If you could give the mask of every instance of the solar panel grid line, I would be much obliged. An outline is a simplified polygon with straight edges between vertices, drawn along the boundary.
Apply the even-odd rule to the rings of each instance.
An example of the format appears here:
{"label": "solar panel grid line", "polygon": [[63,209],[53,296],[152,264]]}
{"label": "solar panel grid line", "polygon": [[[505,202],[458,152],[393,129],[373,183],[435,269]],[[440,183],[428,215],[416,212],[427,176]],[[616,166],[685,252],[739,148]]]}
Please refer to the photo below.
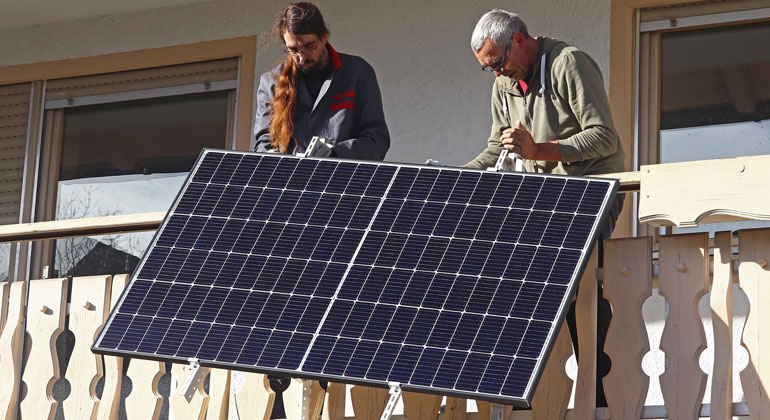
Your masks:
{"label": "solar panel grid line", "polygon": [[[272,176],[271,178],[268,182],[268,184],[269,186],[272,182]],[[273,209],[274,213],[276,211],[274,207],[274,211]],[[280,315],[279,316],[280,318]]]}
{"label": "solar panel grid line", "polygon": [[[189,292],[193,289],[188,289],[188,295],[189,293]],[[215,171],[213,172],[216,172],[218,168],[217,168],[213,170]],[[172,285],[175,284],[174,280],[173,282],[172,280]],[[185,258],[189,258],[190,254],[187,254],[189,255]],[[185,336],[182,341],[183,341],[185,337],[186,339],[186,334]],[[170,292],[170,289],[167,291]],[[143,338],[142,343],[144,340]],[[221,160],[220,163],[221,165]],[[202,265],[201,268],[202,270]],[[188,332],[189,334],[189,329]],[[189,222],[189,219],[188,220]],[[165,265],[165,262],[164,263]]]}
{"label": "solar panel grid line", "polygon": [[608,204],[596,199],[614,193],[607,183],[573,178],[494,173],[457,169],[311,159],[232,152],[208,152],[199,161],[163,224],[171,232],[152,241],[159,247],[145,257],[139,267],[147,272],[132,279],[130,299],[119,301],[121,313],[113,313],[94,350],[179,359],[196,356],[215,366],[231,363],[242,368],[377,385],[393,379],[414,390],[517,402],[527,401],[549,345],[554,323],[563,317],[563,301],[573,294],[574,270],[585,264],[585,247]]}
{"label": "solar panel grid line", "polygon": [[[339,293],[353,266],[354,262],[364,243],[371,229],[371,225],[376,218],[384,202],[384,198],[387,194],[396,178],[398,170],[391,178],[378,206],[375,210],[368,227],[367,227],[363,236],[359,242],[342,277],[332,298],[333,301]],[[310,343],[307,349],[311,349],[315,343],[326,320],[333,306],[331,303],[327,308],[321,319]],[[300,362],[300,366],[304,366],[310,352],[308,350],[302,358]]]}

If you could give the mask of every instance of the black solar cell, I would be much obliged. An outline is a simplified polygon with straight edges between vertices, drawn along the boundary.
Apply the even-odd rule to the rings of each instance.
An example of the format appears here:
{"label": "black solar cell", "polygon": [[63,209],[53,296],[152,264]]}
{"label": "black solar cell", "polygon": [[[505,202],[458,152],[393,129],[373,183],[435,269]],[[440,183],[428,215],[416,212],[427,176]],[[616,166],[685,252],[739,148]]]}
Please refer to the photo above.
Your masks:
{"label": "black solar cell", "polygon": [[183,362],[192,357],[212,366],[379,385],[394,381],[406,388],[526,405],[580,274],[593,238],[616,188],[616,181],[362,162],[306,159],[279,155],[205,150],[94,346],[94,351]]}

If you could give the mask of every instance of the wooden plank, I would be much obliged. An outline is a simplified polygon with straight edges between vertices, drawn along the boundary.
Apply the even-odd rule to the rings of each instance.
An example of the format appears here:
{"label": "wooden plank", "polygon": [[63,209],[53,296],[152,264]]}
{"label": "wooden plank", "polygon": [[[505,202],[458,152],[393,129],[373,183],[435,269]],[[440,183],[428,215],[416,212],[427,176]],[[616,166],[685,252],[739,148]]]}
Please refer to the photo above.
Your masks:
{"label": "wooden plank", "polygon": [[351,388],[350,394],[356,420],[375,420],[379,419],[383,412],[389,398],[389,393],[388,389],[356,385]]}
{"label": "wooden plank", "polygon": [[639,221],[655,225],[674,224],[680,227],[694,227],[698,224],[742,220],[770,220],[770,195],[765,193],[770,187],[770,179],[767,175],[767,169],[770,165],[770,155],[734,158],[642,166],[639,214]]}
{"label": "wooden plank", "polygon": [[180,387],[185,381],[190,372],[189,365],[179,364],[172,364],[172,392],[169,398],[169,410],[174,419],[196,420],[204,420],[206,417],[209,398],[203,390],[205,379],[201,381],[191,400],[188,402],[184,395],[180,395]]}
{"label": "wooden plank", "polygon": [[538,420],[565,419],[572,389],[573,381],[566,375],[565,364],[573,352],[569,329],[565,321],[561,327],[555,344],[552,350],[532,399],[532,418]]}
{"label": "wooden plank", "polygon": [[597,279],[598,245],[592,253],[582,276],[577,296],[576,309],[576,323],[579,340],[579,355],[577,381],[575,395],[575,406],[574,411],[577,419],[591,419],[595,418],[596,398],[596,376],[597,368],[596,364],[597,344]]}
{"label": "wooden plank", "polygon": [[604,379],[604,387],[611,419],[640,419],[648,390],[649,378],[642,369],[641,364],[644,356],[650,349],[647,331],[642,314],[642,307],[647,298],[651,296],[652,284],[652,237],[642,237],[640,238],[627,238],[605,241],[604,250],[604,285],[603,294],[615,309],[605,343],[605,350],[612,362],[612,369]]}
{"label": "wooden plank", "polygon": [[267,375],[248,372],[233,372],[233,391],[235,402],[235,408],[239,419],[269,420],[273,409],[275,398],[275,392],[271,389]]}
{"label": "wooden plank", "polygon": [[322,420],[344,420],[345,416],[346,389],[346,385],[342,383],[329,382],[327,386],[323,410],[322,413]]}
{"label": "wooden plank", "polygon": [[209,401],[206,420],[229,420],[230,385],[231,371],[223,369],[211,369],[209,380]]}
{"label": "wooden plank", "polygon": [[72,281],[72,286],[70,302],[69,330],[73,333],[75,341],[65,377],[70,383],[70,395],[62,402],[65,418],[90,419],[95,419],[98,409],[99,402],[96,392],[96,384],[104,375],[101,355],[91,353],[90,347],[109,314],[110,276],[75,277]]}
{"label": "wooden plank", "polygon": [[0,226],[0,243],[37,240],[42,239],[54,239],[66,237],[83,236],[156,230],[165,216],[166,212],[151,212],[145,213],[62,220]]}
{"label": "wooden plank", "polygon": [[770,388],[770,334],[767,327],[770,323],[770,308],[767,304],[770,300],[770,235],[770,229],[740,231],[739,275],[740,287],[747,295],[749,302],[749,310],[743,332],[742,342],[749,354],[750,359],[747,368],[741,372],[741,381],[746,401],[750,411],[749,420],[763,420],[770,419],[770,396],[768,392]]}
{"label": "wooden plank", "polygon": [[317,380],[305,380],[296,378],[292,378],[287,389],[283,393],[284,408],[287,419],[302,419],[303,413],[307,414],[309,419],[318,419],[322,409],[325,395],[325,391]]}
{"label": "wooden plank", "polygon": [[440,395],[435,395],[411,392],[402,392],[402,397],[404,408],[404,413],[408,419],[416,419],[433,420],[437,419],[439,410],[443,397]]}
{"label": "wooden plank", "polygon": [[732,349],[733,337],[733,282],[732,259],[732,232],[716,232],[714,240],[714,264],[713,281],[711,289],[710,303],[712,314],[712,324],[714,336],[714,360],[711,378],[712,382],[711,393],[711,420],[732,420],[733,383],[733,353]]}
{"label": "wooden plank", "polygon": [[447,397],[443,417],[446,420],[468,420],[467,405],[467,400],[463,398]]}
{"label": "wooden plank", "polygon": [[[104,364],[104,386],[101,400],[98,407],[97,420],[118,420],[119,416],[124,358],[116,356],[103,356]],[[129,276],[126,274],[112,276],[109,307],[113,309],[128,282]]]}
{"label": "wooden plank", "polygon": [[698,234],[662,236],[659,243],[660,254],[659,261],[659,292],[667,301],[669,309],[659,348],[666,354],[666,370],[659,378],[668,417],[672,419],[697,419],[705,391],[707,376],[699,367],[699,356],[706,346],[706,339],[703,326],[698,310],[698,301],[708,290],[708,233]]}
{"label": "wooden plank", "polygon": [[27,282],[12,282],[9,287],[9,302],[5,326],[0,336],[0,375],[3,379],[0,383],[0,420],[14,420],[16,417],[20,383],[19,376],[21,371],[22,355],[22,339],[24,332],[23,324]]}
{"label": "wooden plank", "polygon": [[0,333],[1,335],[4,328],[7,316],[10,287],[8,282],[1,282],[0,285]]}
{"label": "wooden plank", "polygon": [[126,359],[130,361],[126,376],[131,380],[132,386],[131,392],[125,399],[125,407],[128,420],[140,420],[149,419],[154,420],[159,418],[163,400],[160,392],[158,388],[158,384],[161,378],[166,372],[165,363],[140,359]]}
{"label": "wooden plank", "polygon": [[641,180],[641,176],[640,172],[620,172],[618,173],[614,173],[595,175],[588,175],[592,177],[617,179],[620,182],[619,189],[620,192],[624,192],[639,191],[640,187]]}
{"label": "wooden plank", "polygon": [[67,278],[59,279],[37,280],[30,281],[26,324],[29,343],[29,354],[24,366],[23,380],[26,385],[27,393],[20,405],[20,413],[22,418],[29,419],[53,419],[59,402],[54,399],[52,389],[55,382],[61,377],[56,348],[57,337],[64,331],[67,303]]}

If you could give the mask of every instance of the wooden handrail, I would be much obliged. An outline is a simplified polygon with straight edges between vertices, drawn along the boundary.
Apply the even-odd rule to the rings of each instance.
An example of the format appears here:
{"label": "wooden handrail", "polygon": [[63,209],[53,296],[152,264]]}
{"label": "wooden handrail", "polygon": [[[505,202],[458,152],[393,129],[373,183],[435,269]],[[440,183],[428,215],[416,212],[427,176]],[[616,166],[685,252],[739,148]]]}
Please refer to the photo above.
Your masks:
{"label": "wooden handrail", "polygon": [[[165,216],[166,212],[143,213],[61,220],[0,226],[0,243],[9,242],[16,242],[84,236],[100,235],[146,231],[151,231],[157,229]],[[606,174],[599,176],[605,178],[614,178],[620,180],[620,191],[638,191],[641,177],[639,172],[626,172],[620,173]]]}
{"label": "wooden handrail", "polygon": [[99,235],[156,230],[165,216],[166,212],[151,212],[145,213],[61,220],[0,226],[0,243],[7,242],[15,242],[83,236]]}
{"label": "wooden handrail", "polygon": [[632,192],[640,190],[641,180],[641,173],[637,171],[638,172],[624,172],[607,174],[595,175],[590,175],[593,177],[608,178],[612,178],[620,180],[619,192]]}

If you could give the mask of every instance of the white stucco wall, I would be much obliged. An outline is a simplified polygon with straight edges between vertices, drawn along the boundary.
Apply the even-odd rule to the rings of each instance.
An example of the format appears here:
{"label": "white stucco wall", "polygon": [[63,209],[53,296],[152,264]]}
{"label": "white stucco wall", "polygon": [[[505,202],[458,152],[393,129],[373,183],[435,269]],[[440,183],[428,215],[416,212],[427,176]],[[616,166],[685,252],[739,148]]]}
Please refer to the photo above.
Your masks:
{"label": "white stucco wall", "polygon": [[[419,1],[317,0],[331,31],[330,42],[340,51],[363,56],[372,64],[378,75],[392,140],[387,160],[417,163],[433,158],[452,164],[463,164],[484,148],[489,132],[489,96],[493,76],[481,72],[469,46],[470,35],[478,18],[491,8],[500,7],[519,13],[526,21],[532,34],[552,36],[573,43],[591,54],[607,76],[609,57],[609,0],[565,0],[551,1],[525,0],[513,3],[487,1],[463,2],[432,0]],[[135,13],[100,17],[0,31],[0,66],[82,57],[256,34],[260,38],[256,70],[265,71],[280,58],[280,45],[265,46],[263,36],[286,0],[220,0]]]}

